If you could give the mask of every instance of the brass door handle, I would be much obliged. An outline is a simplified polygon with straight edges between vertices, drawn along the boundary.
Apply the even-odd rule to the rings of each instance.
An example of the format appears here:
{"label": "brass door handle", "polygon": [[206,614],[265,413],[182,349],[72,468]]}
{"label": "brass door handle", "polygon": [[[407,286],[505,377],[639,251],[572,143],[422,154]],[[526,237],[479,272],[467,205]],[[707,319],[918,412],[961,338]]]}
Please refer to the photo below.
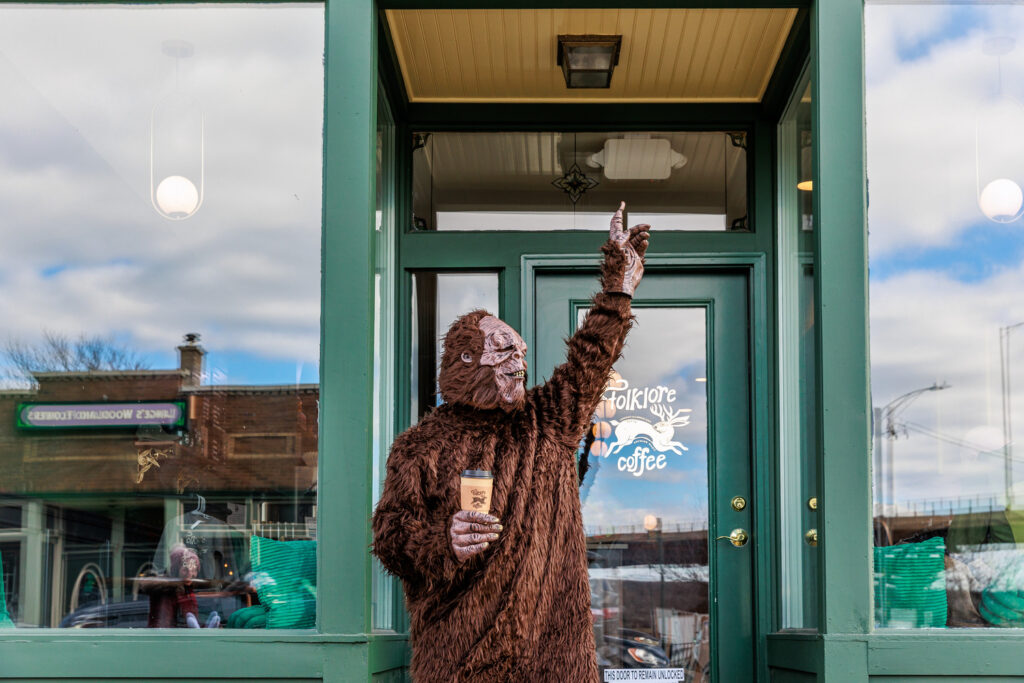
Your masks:
{"label": "brass door handle", "polygon": [[733,530],[728,536],[719,536],[714,540],[728,540],[736,547],[742,547],[749,541],[749,535],[744,529],[738,528]]}

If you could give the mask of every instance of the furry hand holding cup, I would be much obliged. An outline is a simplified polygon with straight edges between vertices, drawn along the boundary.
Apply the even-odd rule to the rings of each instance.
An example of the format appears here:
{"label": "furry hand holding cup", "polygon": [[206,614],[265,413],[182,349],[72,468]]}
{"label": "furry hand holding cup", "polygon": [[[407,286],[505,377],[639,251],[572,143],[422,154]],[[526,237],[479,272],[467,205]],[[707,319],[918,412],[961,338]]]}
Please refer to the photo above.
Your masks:
{"label": "furry hand holding cup", "polygon": [[460,562],[464,561],[486,549],[492,541],[497,540],[498,534],[502,529],[498,519],[489,514],[493,484],[492,473],[484,470],[465,470],[460,477],[460,496],[462,509],[453,516],[450,533],[453,551]]}

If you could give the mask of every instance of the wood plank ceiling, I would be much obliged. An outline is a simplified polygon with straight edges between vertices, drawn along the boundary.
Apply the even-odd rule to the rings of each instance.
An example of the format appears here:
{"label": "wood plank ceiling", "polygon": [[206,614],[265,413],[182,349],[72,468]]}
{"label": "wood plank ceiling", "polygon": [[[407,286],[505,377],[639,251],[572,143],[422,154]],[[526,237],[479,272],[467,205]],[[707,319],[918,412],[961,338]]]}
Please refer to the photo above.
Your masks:
{"label": "wood plank ceiling", "polygon": [[[409,100],[415,102],[760,102],[796,15],[796,9],[508,9],[504,10],[387,10],[386,14]],[[591,34],[623,35],[620,60],[608,89],[568,89],[556,60],[558,34]]]}

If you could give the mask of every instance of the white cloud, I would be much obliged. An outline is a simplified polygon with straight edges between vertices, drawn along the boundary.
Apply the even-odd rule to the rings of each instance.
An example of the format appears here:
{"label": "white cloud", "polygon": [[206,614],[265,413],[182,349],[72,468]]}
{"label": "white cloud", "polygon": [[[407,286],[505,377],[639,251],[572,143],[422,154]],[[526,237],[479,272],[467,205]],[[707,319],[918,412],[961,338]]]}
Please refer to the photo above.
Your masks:
{"label": "white cloud", "polygon": [[[867,159],[870,196],[869,219],[872,256],[887,255],[898,248],[946,245],[969,226],[983,219],[977,206],[977,187],[975,165],[975,133],[979,123],[983,136],[996,128],[987,117],[996,101],[998,65],[996,59],[983,53],[984,40],[995,35],[1024,36],[1024,8],[986,6],[969,9],[981,14],[978,27],[946,40],[941,33],[930,35],[947,24],[951,7],[869,5],[866,24],[867,104]],[[1015,134],[1024,129],[1024,109],[1020,110],[1016,128],[1000,130],[994,142],[981,146],[982,184],[1007,174],[1024,186],[1024,158]],[[1024,44],[1002,59],[1004,92],[1014,98],[1024,98]],[[931,36],[933,43],[914,58],[900,59],[900,50]]]}

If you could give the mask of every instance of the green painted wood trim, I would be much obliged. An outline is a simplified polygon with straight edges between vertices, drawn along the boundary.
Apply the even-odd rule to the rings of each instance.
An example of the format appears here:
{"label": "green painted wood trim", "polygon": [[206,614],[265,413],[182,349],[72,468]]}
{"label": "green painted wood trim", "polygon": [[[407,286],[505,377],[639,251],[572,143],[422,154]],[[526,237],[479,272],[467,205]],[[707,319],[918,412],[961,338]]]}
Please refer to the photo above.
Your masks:
{"label": "green painted wood trim", "polygon": [[1024,676],[1024,657],[1020,656],[1024,648],[1024,632],[1012,632],[972,630],[952,630],[928,635],[910,634],[876,634],[868,638],[868,672],[872,675],[921,676],[925,675],[954,676],[960,679],[976,676]]}
{"label": "green painted wood trim", "polygon": [[701,130],[718,129],[725,125],[741,129],[751,124],[758,116],[760,107],[754,103],[725,103],[719,104],[677,103],[446,103],[412,102],[408,109],[408,121],[410,125],[437,130],[465,129],[469,126],[477,130],[544,130],[565,131],[607,128],[618,130],[645,130],[653,127],[677,130]]}
{"label": "green painted wood trim", "polygon": [[[78,638],[67,638],[64,634],[39,637],[6,638],[0,642],[0,680],[11,678],[35,678],[71,681],[76,678],[96,678],[102,680],[137,678],[144,680],[202,678],[251,678],[256,679],[321,678],[328,643],[315,641],[269,640],[264,641],[236,636],[232,639],[197,636],[176,638],[166,631],[152,633],[151,637],[142,637],[138,634],[128,637],[107,633]],[[333,644],[336,649],[365,650],[365,644]]]}
{"label": "green painted wood trim", "polygon": [[518,9],[573,8],[587,9],[666,8],[723,9],[737,8],[770,9],[808,6],[812,0],[644,0],[640,1],[618,0],[524,0],[520,2],[509,0],[380,0],[379,7],[386,9]]}
{"label": "green painted wood trim", "polygon": [[410,666],[411,652],[407,637],[381,638],[374,636],[369,645],[369,673],[378,673]]}
{"label": "green painted wood trim", "polygon": [[867,239],[865,218],[864,116],[863,97],[863,3],[849,0],[819,0],[812,10],[812,57],[814,168],[814,206],[819,267],[815,276],[820,450],[818,472],[821,575],[819,629],[826,633],[869,633],[872,624],[871,565],[870,415],[867,316]]}
{"label": "green painted wood trim", "polygon": [[[596,254],[608,235],[603,231],[561,231],[541,233],[506,232],[431,232],[408,232],[400,236],[401,263],[404,268],[497,268],[518,266],[520,257],[526,254],[552,253],[557,254]],[[688,253],[714,254],[729,253],[747,253],[759,251],[760,240],[753,233],[727,232],[655,232],[647,258],[663,254]]]}
{"label": "green painted wood trim", "polygon": [[372,395],[376,184],[377,16],[373,0],[326,0],[326,26],[323,245],[319,480],[325,493],[318,500],[319,576],[319,628],[326,633],[365,633],[370,630],[371,606],[370,528],[372,460]]}
{"label": "green painted wood trim", "polygon": [[408,111],[409,101],[393,40],[383,10],[378,11],[378,43],[379,57],[378,72],[381,80],[395,119],[404,120],[408,118]]}
{"label": "green painted wood trim", "polygon": [[867,643],[865,639],[840,639],[825,637],[822,641],[822,666],[819,678],[823,683],[866,683],[868,679],[867,668]]}
{"label": "green painted wood trim", "polygon": [[769,667],[773,669],[783,669],[814,673],[820,672],[822,668],[822,661],[823,649],[821,637],[814,633],[790,632],[769,634],[767,638],[767,658]]}
{"label": "green painted wood trim", "polygon": [[797,14],[787,40],[762,99],[762,116],[772,121],[779,121],[788,104],[793,91],[805,67],[810,50],[810,11],[802,8]]}

